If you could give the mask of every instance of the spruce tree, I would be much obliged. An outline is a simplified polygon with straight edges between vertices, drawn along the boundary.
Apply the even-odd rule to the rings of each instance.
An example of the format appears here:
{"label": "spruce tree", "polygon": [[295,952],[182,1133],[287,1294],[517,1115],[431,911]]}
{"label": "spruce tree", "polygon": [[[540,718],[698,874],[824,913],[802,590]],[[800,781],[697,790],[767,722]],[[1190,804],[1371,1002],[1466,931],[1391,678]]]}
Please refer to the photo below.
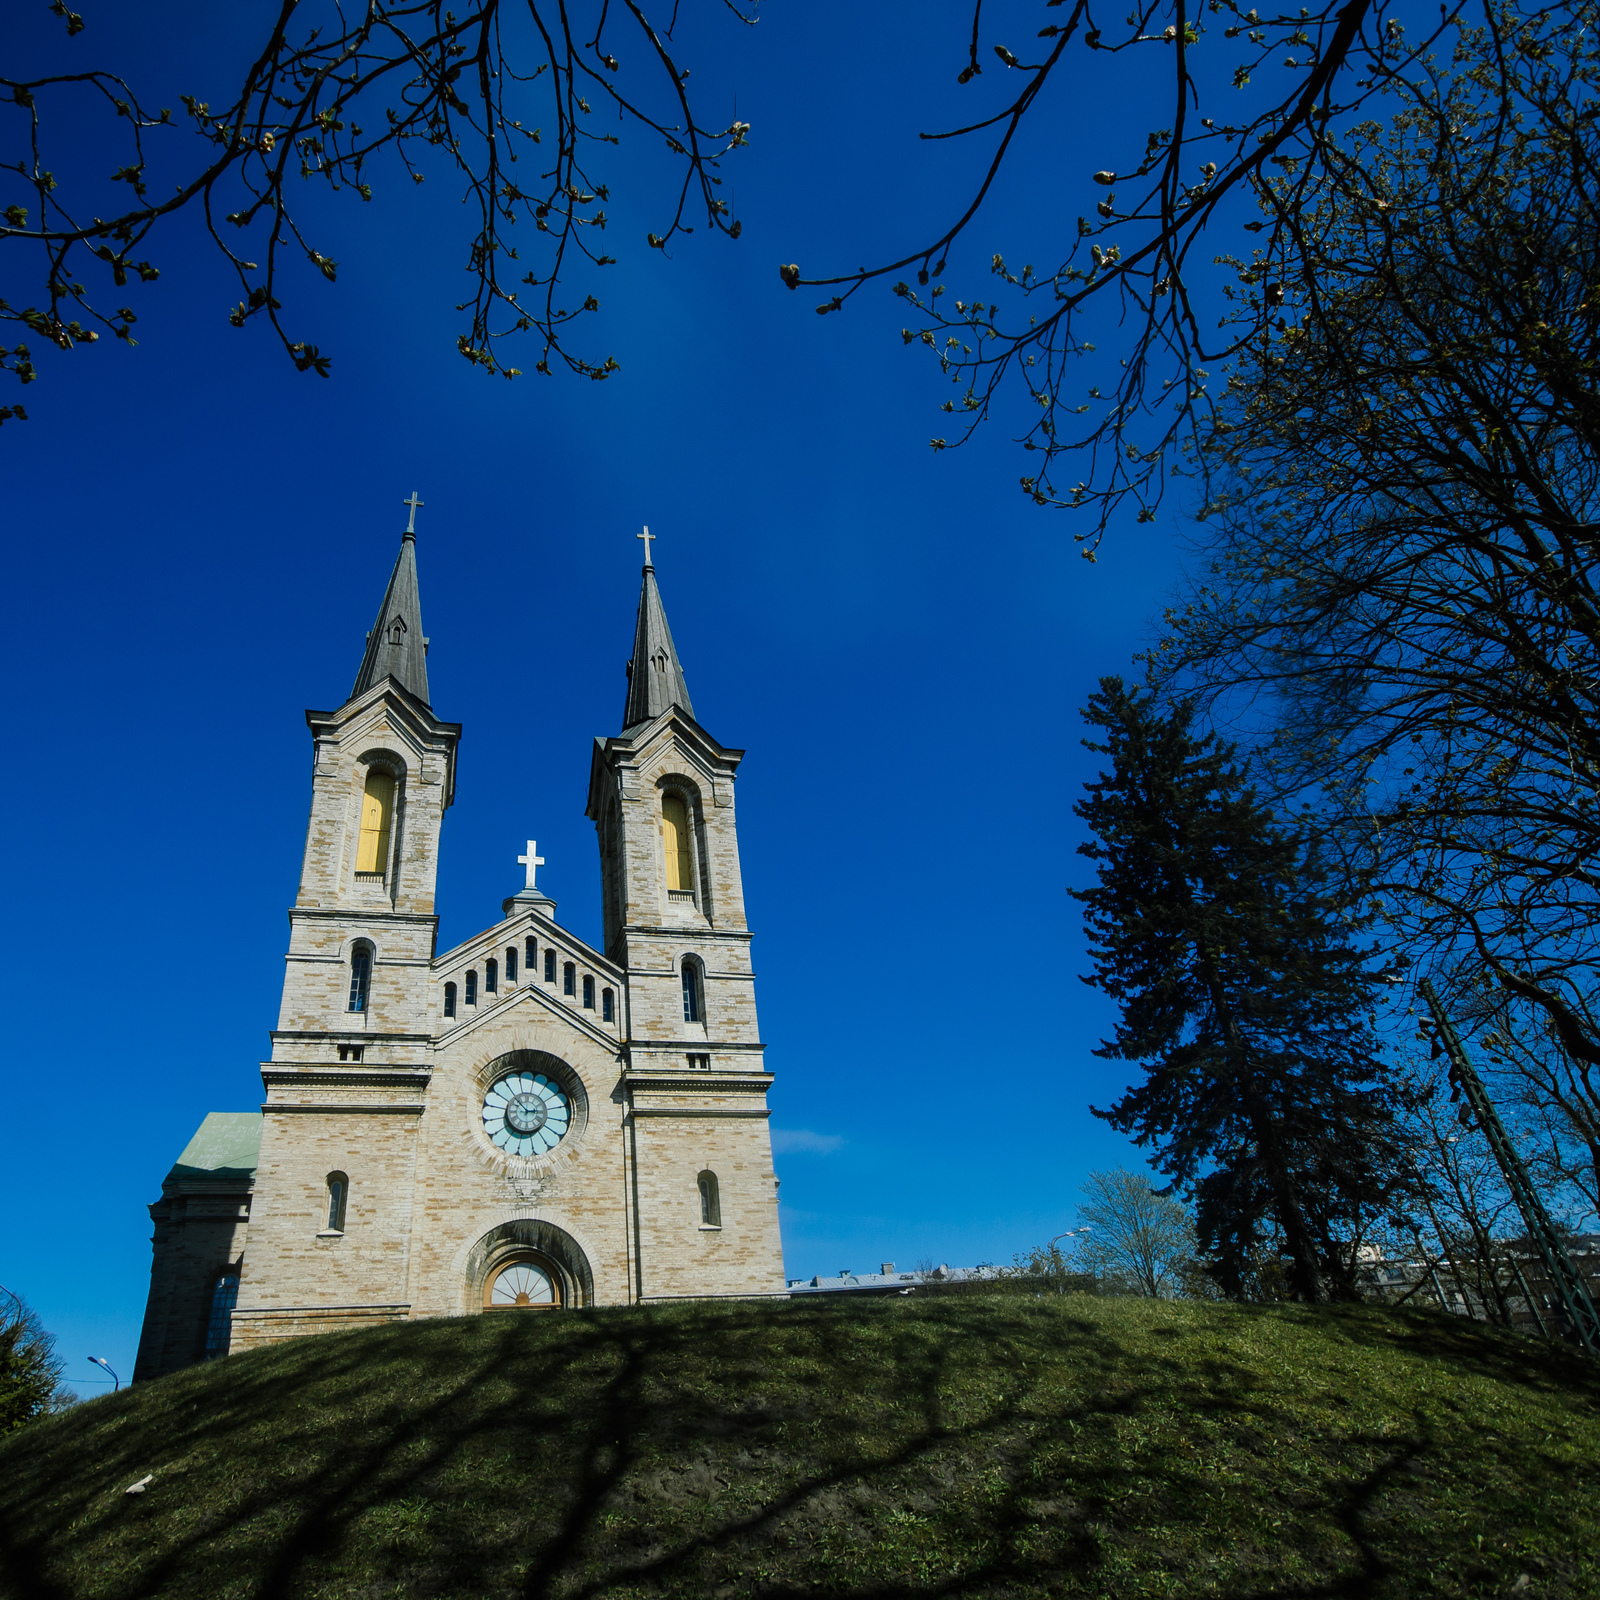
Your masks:
{"label": "spruce tree", "polygon": [[1154,1152],[1153,1163],[1195,1201],[1199,1244],[1225,1294],[1243,1298],[1260,1254],[1275,1243],[1289,1259],[1289,1280],[1298,1298],[1315,1303],[1354,1294],[1354,1248],[1364,1226],[1394,1190],[1402,1165],[1387,1073],[1370,1017],[1382,975],[1350,940],[1359,927],[1344,917],[1307,840],[1279,826],[1248,785],[1229,746],[1194,731],[1191,704],[1164,710],[1155,698],[1107,677],[1084,715],[1107,736],[1087,746],[1110,757],[1112,767],[1074,808],[1096,837],[1079,850],[1098,864],[1098,886],[1079,892],[1096,967],[1089,981],[1121,1004],[1121,1024],[1096,1054],[1144,1064],[1147,1076],[1111,1107],[1094,1113]]}

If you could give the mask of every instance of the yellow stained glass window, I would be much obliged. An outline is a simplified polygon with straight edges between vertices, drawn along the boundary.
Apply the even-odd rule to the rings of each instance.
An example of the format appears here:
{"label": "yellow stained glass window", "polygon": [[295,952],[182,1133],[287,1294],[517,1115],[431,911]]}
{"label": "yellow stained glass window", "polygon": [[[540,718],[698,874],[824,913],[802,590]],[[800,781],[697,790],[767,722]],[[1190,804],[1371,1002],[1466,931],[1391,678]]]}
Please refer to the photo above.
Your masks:
{"label": "yellow stained glass window", "polygon": [[663,797],[662,809],[668,890],[684,891],[693,889],[693,870],[687,809],[681,797],[669,794]]}
{"label": "yellow stained glass window", "polygon": [[388,773],[373,769],[368,775],[363,796],[356,870],[360,872],[383,872],[387,866],[394,794],[394,777]]}

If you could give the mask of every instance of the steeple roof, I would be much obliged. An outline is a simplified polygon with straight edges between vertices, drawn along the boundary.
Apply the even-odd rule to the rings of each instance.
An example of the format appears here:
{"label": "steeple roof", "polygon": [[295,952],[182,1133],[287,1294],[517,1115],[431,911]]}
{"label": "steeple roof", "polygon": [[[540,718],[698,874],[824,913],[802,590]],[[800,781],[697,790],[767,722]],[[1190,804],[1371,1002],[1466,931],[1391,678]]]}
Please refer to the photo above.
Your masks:
{"label": "steeple roof", "polygon": [[426,665],[426,640],[422,633],[415,553],[415,534],[409,530],[402,536],[402,544],[375,625],[367,637],[366,651],[350,698],[360,696],[387,675],[425,704],[430,704]]}
{"label": "steeple roof", "polygon": [[694,715],[686,683],[665,614],[653,566],[647,561],[644,568],[632,658],[627,669],[629,680],[623,724],[624,729],[652,719],[674,704],[690,717]]}

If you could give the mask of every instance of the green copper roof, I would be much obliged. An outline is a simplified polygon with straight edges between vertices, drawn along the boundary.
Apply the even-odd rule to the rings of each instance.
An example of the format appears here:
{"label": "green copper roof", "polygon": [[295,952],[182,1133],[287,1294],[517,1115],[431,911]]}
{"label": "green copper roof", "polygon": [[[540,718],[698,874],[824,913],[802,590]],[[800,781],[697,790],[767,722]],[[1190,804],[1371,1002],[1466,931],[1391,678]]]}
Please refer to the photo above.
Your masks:
{"label": "green copper roof", "polygon": [[214,1112],[208,1114],[179,1157],[173,1171],[174,1175],[195,1175],[210,1174],[221,1176],[254,1172],[258,1162],[263,1117],[260,1112]]}

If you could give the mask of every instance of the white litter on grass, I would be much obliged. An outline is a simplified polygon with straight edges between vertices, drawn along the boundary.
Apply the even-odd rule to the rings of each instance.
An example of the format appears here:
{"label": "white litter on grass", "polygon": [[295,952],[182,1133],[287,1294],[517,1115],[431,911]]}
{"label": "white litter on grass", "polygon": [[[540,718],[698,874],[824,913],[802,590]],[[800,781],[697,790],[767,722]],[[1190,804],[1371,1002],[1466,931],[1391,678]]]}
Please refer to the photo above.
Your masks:
{"label": "white litter on grass", "polygon": [[130,1485],[123,1493],[130,1495],[142,1494],[153,1480],[154,1474],[148,1474],[140,1480]]}

